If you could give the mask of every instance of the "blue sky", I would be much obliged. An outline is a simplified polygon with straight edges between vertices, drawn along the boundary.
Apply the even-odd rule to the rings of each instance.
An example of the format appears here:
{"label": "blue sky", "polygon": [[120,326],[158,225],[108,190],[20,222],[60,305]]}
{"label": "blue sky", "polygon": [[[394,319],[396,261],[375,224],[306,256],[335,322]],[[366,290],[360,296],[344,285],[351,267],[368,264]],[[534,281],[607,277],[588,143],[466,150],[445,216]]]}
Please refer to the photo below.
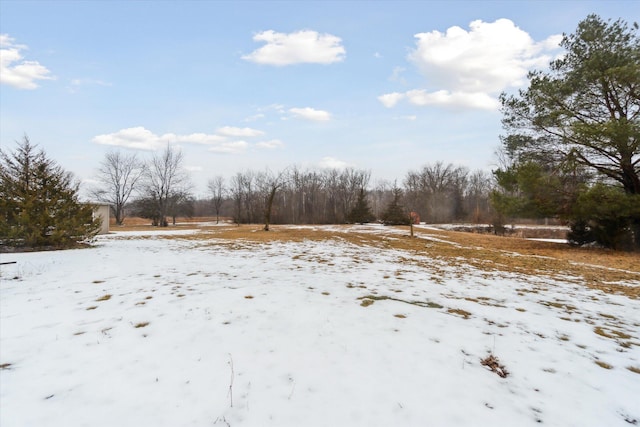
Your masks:
{"label": "blue sky", "polygon": [[112,1],[22,1],[0,0],[1,68],[0,79],[0,143],[3,150],[12,149],[24,134],[89,186],[106,151],[137,152],[142,160],[168,143],[181,147],[197,194],[204,196],[207,180],[219,174],[227,178],[246,169],[279,171],[294,164],[302,168],[350,167],[371,170],[373,180],[403,180],[407,172],[438,160],[475,169],[491,170],[501,130],[497,98],[501,91],[512,92],[526,84],[526,70],[543,67],[558,54],[559,34],[573,32],[578,22],[593,12],[606,19],[640,20],[640,1],[344,1],[337,2]]}

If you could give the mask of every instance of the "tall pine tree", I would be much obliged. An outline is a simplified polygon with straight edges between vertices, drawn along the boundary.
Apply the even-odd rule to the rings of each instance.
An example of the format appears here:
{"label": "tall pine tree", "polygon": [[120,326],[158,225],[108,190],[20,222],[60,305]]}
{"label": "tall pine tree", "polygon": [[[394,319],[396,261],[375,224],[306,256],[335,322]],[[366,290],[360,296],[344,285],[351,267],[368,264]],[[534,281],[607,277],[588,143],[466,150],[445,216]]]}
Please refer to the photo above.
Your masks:
{"label": "tall pine tree", "polygon": [[361,224],[368,223],[376,219],[372,212],[367,200],[365,190],[361,188],[355,205],[348,215],[347,220],[352,223],[357,223]]}
{"label": "tall pine tree", "polygon": [[393,197],[391,203],[387,207],[384,213],[383,212],[382,220],[385,225],[410,225],[410,219],[409,215],[404,208],[400,203],[402,196],[402,189],[395,187],[392,189]]}
{"label": "tall pine tree", "polygon": [[74,183],[72,175],[64,170],[52,160],[48,158],[42,150],[37,151],[26,135],[13,154],[0,150],[0,219],[0,245],[6,246],[41,247],[45,246],[58,247],[70,247],[81,241],[94,237],[99,229],[99,221],[92,218],[92,207],[78,201],[78,184]]}

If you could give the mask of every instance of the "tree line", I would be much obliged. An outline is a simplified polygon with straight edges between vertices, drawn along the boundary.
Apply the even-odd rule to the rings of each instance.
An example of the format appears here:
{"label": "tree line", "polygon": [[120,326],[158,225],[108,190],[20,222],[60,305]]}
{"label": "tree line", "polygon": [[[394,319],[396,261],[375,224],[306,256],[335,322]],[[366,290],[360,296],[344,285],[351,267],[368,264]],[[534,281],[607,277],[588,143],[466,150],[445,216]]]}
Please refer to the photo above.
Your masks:
{"label": "tree line", "polygon": [[[153,225],[165,226],[178,216],[200,215],[230,218],[237,223],[263,223],[267,230],[270,224],[335,224],[351,222],[369,222],[377,220],[389,223],[408,223],[411,211],[425,222],[450,222],[455,221],[490,222],[492,213],[489,201],[492,187],[492,175],[480,170],[471,172],[466,168],[440,162],[426,165],[420,170],[408,172],[400,187],[396,182],[381,181],[371,184],[371,171],[352,168],[340,169],[303,169],[294,165],[279,172],[247,170],[228,177],[217,176],[210,179],[207,186],[208,197],[197,201],[191,194],[188,176],[183,169],[181,153],[169,145],[161,154],[154,155],[147,163],[138,160],[137,155],[114,151],[107,153],[98,171],[98,179],[102,184],[93,194],[96,199],[110,204],[117,223],[122,225],[126,213],[150,219]],[[395,210],[393,221],[384,214],[391,208]]]}

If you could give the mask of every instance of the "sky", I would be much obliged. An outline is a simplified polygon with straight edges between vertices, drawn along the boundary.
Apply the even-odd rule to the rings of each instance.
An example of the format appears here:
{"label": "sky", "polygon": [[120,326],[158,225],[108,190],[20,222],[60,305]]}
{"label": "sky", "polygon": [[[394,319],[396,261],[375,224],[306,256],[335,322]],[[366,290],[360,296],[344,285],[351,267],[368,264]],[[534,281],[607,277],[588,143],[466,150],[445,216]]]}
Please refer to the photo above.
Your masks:
{"label": "sky", "polygon": [[640,2],[632,1],[282,1],[26,1],[0,0],[0,146],[10,152],[25,135],[89,188],[95,182],[96,171],[107,152],[115,150],[147,159],[171,145],[182,151],[197,196],[206,196],[206,181],[216,176],[230,177],[246,170],[277,172],[293,166],[303,169],[352,168],[370,170],[373,182],[403,180],[407,173],[437,161],[488,171],[495,167],[501,127],[498,97],[501,92],[514,93],[527,85],[527,71],[546,68],[549,62],[563,53],[559,46],[563,33],[573,33],[578,23],[593,12],[605,19],[640,20]]}

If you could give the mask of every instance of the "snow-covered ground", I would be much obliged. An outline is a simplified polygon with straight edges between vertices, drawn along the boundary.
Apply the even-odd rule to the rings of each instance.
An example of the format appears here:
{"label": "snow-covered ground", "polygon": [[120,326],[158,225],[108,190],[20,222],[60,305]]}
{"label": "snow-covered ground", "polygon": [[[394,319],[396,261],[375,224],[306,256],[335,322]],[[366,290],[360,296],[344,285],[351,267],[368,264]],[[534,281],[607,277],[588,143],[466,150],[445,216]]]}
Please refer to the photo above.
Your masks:
{"label": "snow-covered ground", "polygon": [[[178,233],[168,240],[151,233],[117,233],[102,237],[94,249],[2,255],[2,261],[18,261],[0,268],[0,426],[457,426],[626,426],[640,424],[640,373],[632,371],[640,368],[640,301],[585,288],[568,276],[566,281],[456,266],[397,250],[357,246],[346,241],[253,243],[187,239]],[[492,353],[510,374],[504,379],[480,363]]]}

